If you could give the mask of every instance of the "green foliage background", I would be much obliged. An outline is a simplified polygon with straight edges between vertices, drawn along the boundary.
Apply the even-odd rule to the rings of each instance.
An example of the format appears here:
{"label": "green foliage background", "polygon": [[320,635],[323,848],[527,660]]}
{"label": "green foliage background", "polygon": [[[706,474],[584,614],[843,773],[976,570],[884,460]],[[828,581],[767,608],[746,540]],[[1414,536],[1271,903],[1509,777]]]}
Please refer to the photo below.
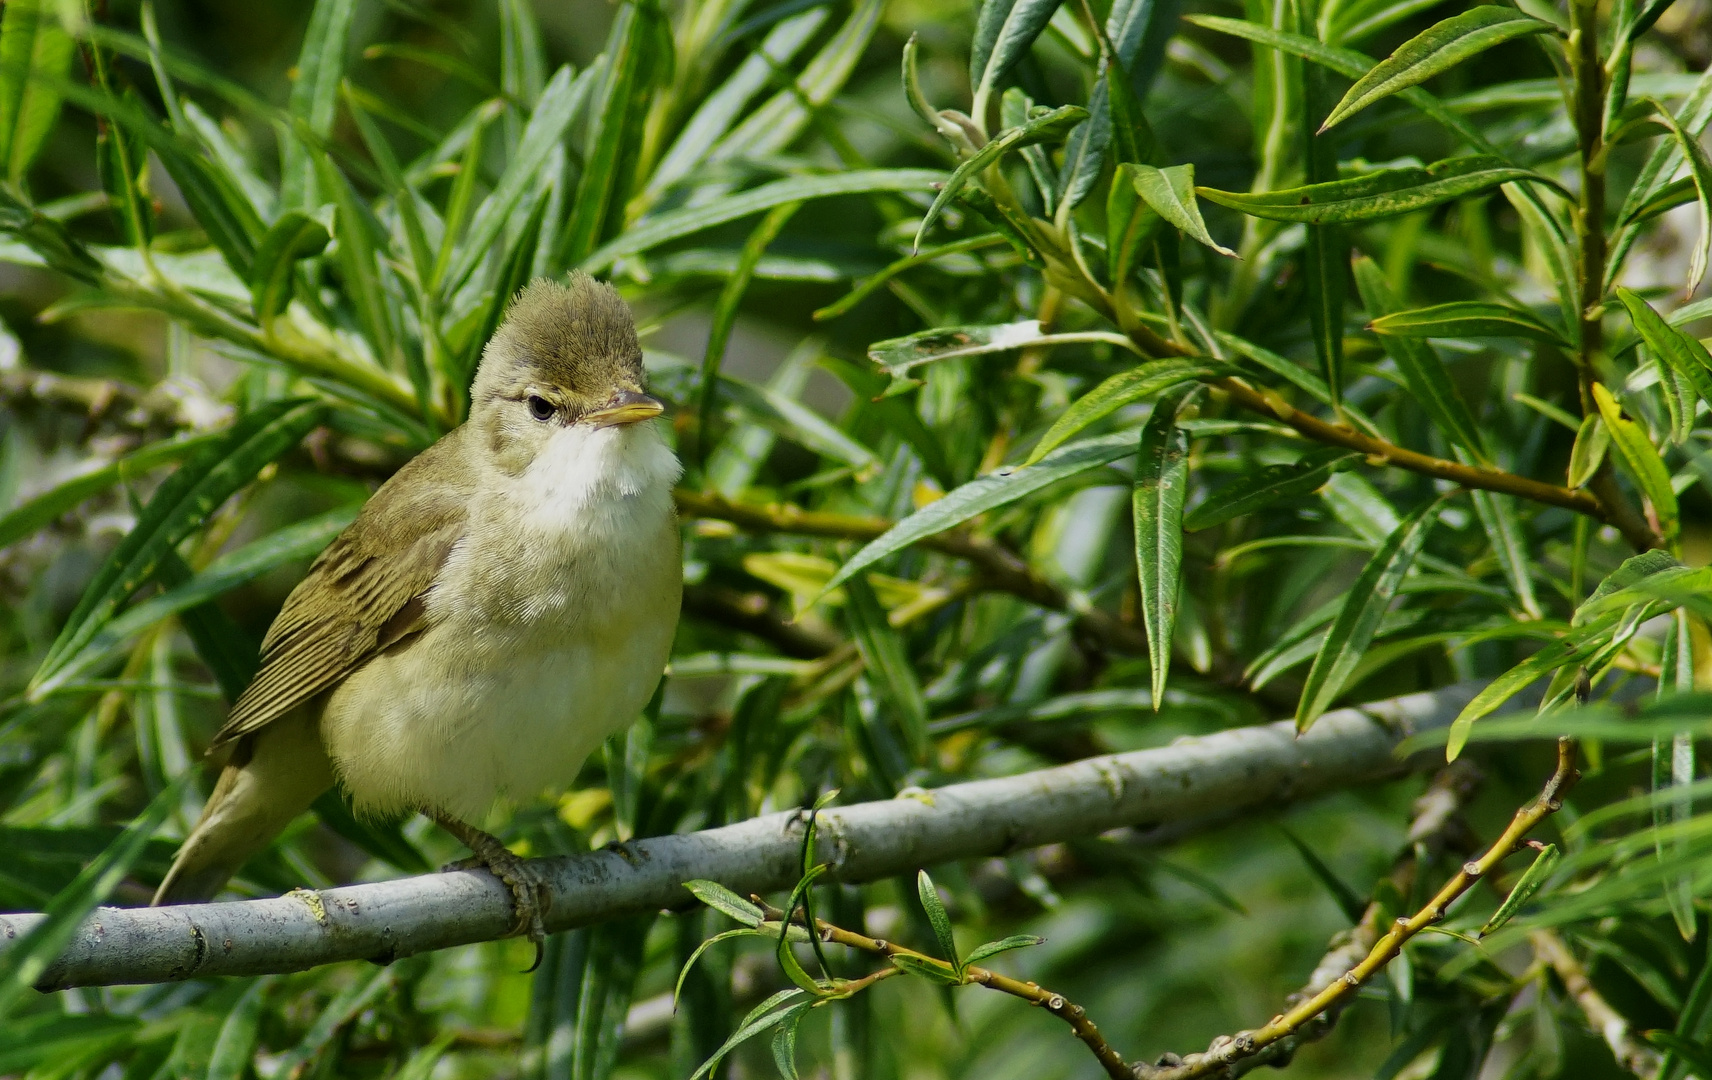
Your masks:
{"label": "green foliage background", "polygon": [[[9,0],[0,19],[0,425],[0,708],[0,905],[53,912],[58,935],[98,902],[143,902],[210,783],[198,754],[255,663],[255,644],[301,570],[393,469],[458,422],[478,350],[522,282],[580,267],[611,278],[632,302],[685,465],[687,608],[662,701],[557,799],[497,811],[490,825],[521,851],[558,853],[805,805],[834,787],[850,803],[1258,722],[1511,672],[1488,701],[1552,674],[1545,722],[1461,724],[1486,779],[1467,816],[1488,841],[1549,771],[1548,735],[1584,734],[1588,777],[1550,828],[1566,856],[1535,901],[1487,944],[1428,934],[1289,1068],[1302,1077],[1586,1077],[1623,1074],[1526,933],[1555,926],[1632,1028],[1677,1032],[1680,1076],[1712,1032],[1703,899],[1712,873],[1693,752],[1712,675],[1704,562],[1712,469],[1698,409],[1712,394],[1700,282],[1712,171],[1698,138],[1712,111],[1701,0],[1463,8],[1446,0],[1120,0],[1116,3],[700,0],[559,6],[374,3],[144,5]],[[680,964],[726,922],[713,910],[619,922],[555,937],[535,974],[517,941],[280,977],[32,994],[51,934],[0,959],[0,1075],[42,1077],[691,1076],[753,1006],[788,984],[764,942],[715,946],[669,1002]],[[1418,777],[1219,827],[1161,849],[1129,834],[935,869],[961,947],[1018,933],[1047,939],[992,963],[1070,996],[1132,1060],[1189,1050],[1275,1014],[1403,845]],[[900,978],[806,1016],[790,1064],[747,1042],[724,1069],[856,1077],[1099,1075],[1057,1019],[999,995]],[[360,823],[330,797],[233,883],[242,896],[420,871],[462,853],[425,822]],[[822,917],[934,952],[940,939],[912,880],[819,890]],[[1658,683],[1667,698],[1639,717],[1567,707],[1581,669],[1600,698]],[[1477,930],[1521,872],[1520,859],[1449,926]],[[1423,890],[1467,857],[1455,852],[1420,868]]]}

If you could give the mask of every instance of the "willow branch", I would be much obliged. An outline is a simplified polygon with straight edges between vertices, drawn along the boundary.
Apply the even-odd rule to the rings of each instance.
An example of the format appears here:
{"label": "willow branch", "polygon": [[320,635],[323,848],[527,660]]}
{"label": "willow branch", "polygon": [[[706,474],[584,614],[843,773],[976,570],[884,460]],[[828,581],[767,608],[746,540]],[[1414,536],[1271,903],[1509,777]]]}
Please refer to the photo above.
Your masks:
{"label": "willow branch", "polygon": [[[1625,499],[1613,481],[1594,484],[1590,490],[1570,489],[1501,470],[1476,467],[1414,451],[1343,425],[1323,420],[1288,404],[1276,393],[1258,391],[1237,378],[1223,377],[1208,382],[1245,408],[1288,425],[1309,440],[1362,452],[1375,464],[1393,466],[1474,489],[1489,490],[1575,511],[1614,527],[1639,551],[1663,546],[1663,539]],[[1149,356],[1198,356],[1197,351],[1164,338],[1144,325],[1134,325],[1128,336]],[[1598,319],[1596,315],[1583,324],[1583,350],[1598,348]],[[1584,260],[1595,246],[1602,274],[1604,252],[1602,232],[1597,227],[1598,240],[1583,245]],[[1123,325],[1116,312],[1089,301],[1114,322]]]}
{"label": "willow branch", "polygon": [[1399,917],[1390,930],[1374,944],[1366,957],[1320,991],[1257,1029],[1218,1038],[1205,1053],[1185,1056],[1180,1063],[1162,1067],[1136,1066],[1136,1080],[1183,1080],[1224,1075],[1227,1069],[1294,1035],[1329,1010],[1340,1008],[1352,999],[1361,986],[1393,960],[1413,937],[1444,919],[1448,907],[1515,851],[1534,827],[1561,808],[1563,794],[1577,779],[1574,741],[1562,737],[1559,741],[1557,767],[1539,795],[1516,813],[1509,827],[1481,857],[1470,861],[1421,909],[1409,917]]}
{"label": "willow branch", "polygon": [[1288,405],[1278,394],[1257,391],[1236,378],[1221,378],[1211,384],[1245,407],[1288,425],[1307,438],[1328,445],[1344,447],[1367,455],[1371,463],[1393,466],[1474,489],[1489,490],[1575,511],[1617,528],[1632,545],[1641,550],[1662,546],[1663,541],[1632,508],[1618,500],[1616,507],[1587,490],[1562,487],[1501,470],[1476,467],[1410,450],[1343,425],[1325,421]]}
{"label": "willow branch", "polygon": [[[1414,802],[1407,840],[1385,879],[1399,896],[1410,896],[1419,874],[1446,850],[1463,850],[1469,827],[1460,815],[1479,783],[1479,773],[1464,760],[1441,769],[1425,792]],[[1319,995],[1371,951],[1385,932],[1388,906],[1377,900],[1370,903],[1355,926],[1334,936],[1326,952],[1303,987],[1285,1000],[1290,1007]],[[1233,1077],[1267,1065],[1284,1066],[1303,1045],[1321,1039],[1332,1031],[1343,1009],[1335,1006],[1287,1037],[1231,1067]]]}
{"label": "willow branch", "polygon": [[1558,934],[1550,930],[1536,930],[1528,935],[1537,957],[1552,968],[1593,1029],[1602,1037],[1619,1065],[1635,1076],[1651,1080],[1658,1076],[1662,1058],[1655,1050],[1635,1038],[1627,1020],[1609,1004],[1593,985],[1584,966]]}
{"label": "willow branch", "polygon": [[[1150,750],[1111,755],[1008,777],[946,786],[918,798],[893,799],[823,810],[818,817],[818,847],[834,881],[869,882],[953,860],[1004,854],[1130,826],[1154,826],[1270,807],[1397,774],[1409,768],[1393,751],[1412,732],[1446,726],[1479,687],[1465,684],[1328,714],[1299,739],[1290,721],[1222,732]],[[509,936],[516,925],[509,888],[486,872],[471,869],[318,891],[298,890],[279,898],[161,908],[99,909],[77,933],[68,949],[42,976],[41,988],[163,982],[199,977],[297,971],[345,959],[383,960]],[[695,904],[682,881],[715,880],[740,894],[789,888],[799,879],[803,817],[788,811],[702,832],[656,837],[576,856],[532,861],[551,889],[546,928],[555,932],[619,917]],[[44,919],[40,914],[0,915],[0,956]]]}
{"label": "willow branch", "polygon": [[[922,539],[919,545],[970,562],[984,587],[1016,596],[1038,606],[1057,611],[1074,611],[1078,621],[1107,647],[1127,653],[1145,654],[1146,638],[1140,630],[1099,609],[1076,609],[1066,591],[1031,570],[1021,558],[996,542],[956,529]],[[673,492],[679,509],[684,516],[725,521],[752,532],[775,532],[865,541],[876,539],[895,524],[883,518],[808,511],[789,504],[759,505],[735,502],[716,494],[700,493],[681,488]]]}

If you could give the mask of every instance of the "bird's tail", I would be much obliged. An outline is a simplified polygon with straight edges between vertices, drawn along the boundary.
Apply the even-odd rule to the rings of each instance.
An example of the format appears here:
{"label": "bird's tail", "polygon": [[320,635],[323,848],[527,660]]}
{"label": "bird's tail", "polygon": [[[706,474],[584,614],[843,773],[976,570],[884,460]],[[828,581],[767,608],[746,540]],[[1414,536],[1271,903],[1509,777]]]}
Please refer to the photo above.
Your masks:
{"label": "bird's tail", "polygon": [[302,708],[239,740],[204,808],[202,816],[177,853],[172,866],[153,898],[152,906],[206,901],[213,898],[245,861],[264,848],[334,782],[332,768],[320,738],[317,711]]}

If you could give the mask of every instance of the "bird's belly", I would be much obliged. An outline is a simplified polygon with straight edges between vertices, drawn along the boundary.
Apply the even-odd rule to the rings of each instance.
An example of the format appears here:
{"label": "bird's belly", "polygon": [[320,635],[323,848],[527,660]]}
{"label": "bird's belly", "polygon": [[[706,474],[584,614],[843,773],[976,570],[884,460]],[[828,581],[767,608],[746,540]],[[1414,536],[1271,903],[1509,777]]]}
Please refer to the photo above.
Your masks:
{"label": "bird's belly", "polygon": [[634,721],[654,690],[668,654],[676,613],[675,602],[668,610],[634,611],[605,622],[598,632],[576,627],[473,625],[454,619],[433,627],[405,647],[372,660],[330,695],[321,730],[337,774],[360,812],[381,816],[433,809],[479,822],[498,796],[522,799],[571,784],[585,759],[605,738]]}

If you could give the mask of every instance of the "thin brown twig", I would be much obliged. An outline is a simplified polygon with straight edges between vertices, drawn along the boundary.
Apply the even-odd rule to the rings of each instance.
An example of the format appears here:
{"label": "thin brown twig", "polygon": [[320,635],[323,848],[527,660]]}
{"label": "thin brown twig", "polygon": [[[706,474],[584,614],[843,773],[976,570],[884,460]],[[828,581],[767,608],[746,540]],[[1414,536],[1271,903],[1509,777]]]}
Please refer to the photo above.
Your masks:
{"label": "thin brown twig", "polygon": [[1560,738],[1556,768],[1539,795],[1516,813],[1508,829],[1478,858],[1470,861],[1422,908],[1412,916],[1398,918],[1389,931],[1374,944],[1367,956],[1322,990],[1279,1015],[1260,1028],[1217,1038],[1205,1053],[1186,1055],[1179,1064],[1159,1066],[1137,1065],[1133,1071],[1134,1080],[1192,1080],[1203,1077],[1228,1076],[1232,1066],[1293,1035],[1323,1013],[1346,1004],[1366,982],[1396,957],[1411,938],[1445,918],[1448,907],[1515,851],[1534,827],[1561,808],[1563,795],[1580,776],[1575,767],[1576,748],[1572,739]]}
{"label": "thin brown twig", "polygon": [[1658,1075],[1662,1059],[1655,1050],[1635,1038],[1628,1021],[1611,1006],[1593,985],[1585,967],[1556,932],[1544,929],[1531,932],[1529,938],[1536,955],[1556,973],[1570,996],[1581,1010],[1591,1028],[1602,1037],[1619,1065],[1633,1075],[1651,1080]]}

